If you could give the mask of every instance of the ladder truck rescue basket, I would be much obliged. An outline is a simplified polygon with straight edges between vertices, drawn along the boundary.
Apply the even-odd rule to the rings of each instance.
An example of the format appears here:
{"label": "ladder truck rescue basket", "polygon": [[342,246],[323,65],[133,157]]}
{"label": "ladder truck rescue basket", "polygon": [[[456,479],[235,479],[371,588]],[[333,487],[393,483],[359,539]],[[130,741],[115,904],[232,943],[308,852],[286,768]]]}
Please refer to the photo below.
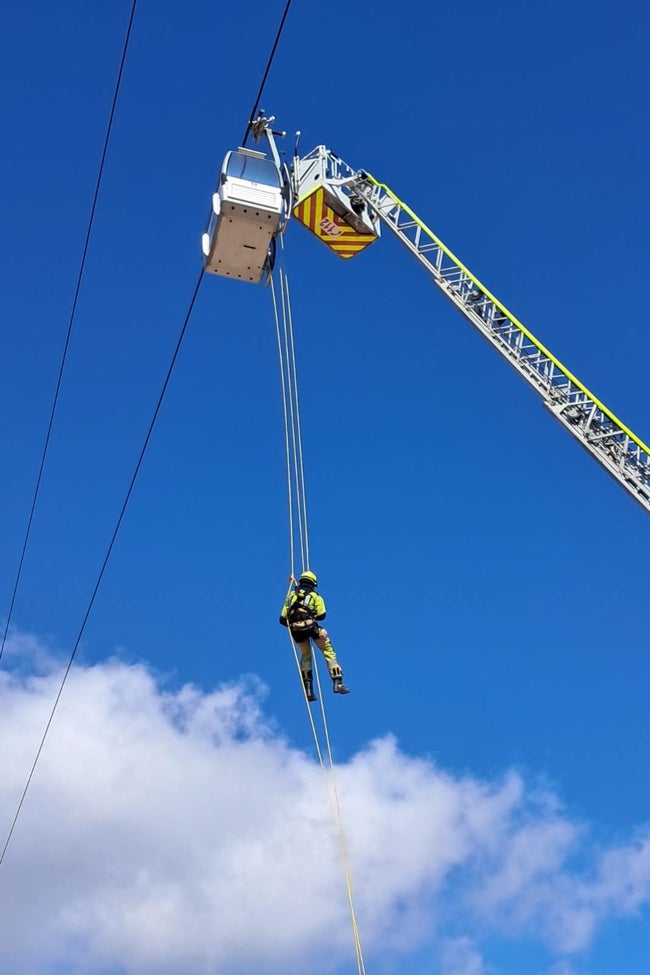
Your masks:
{"label": "ladder truck rescue basket", "polygon": [[206,232],[202,236],[204,271],[258,284],[271,268],[272,241],[284,221],[285,207],[281,178],[275,163],[262,152],[243,148],[228,152],[222,166],[219,185],[212,198],[212,211]]}
{"label": "ladder truck rescue basket", "polygon": [[347,173],[341,173],[339,165],[346,166],[324,146],[319,146],[308,155],[297,161],[296,183],[298,188],[297,201],[292,211],[294,217],[342,258],[351,258],[374,242],[380,234],[379,224],[376,217],[370,213],[366,204],[346,183]]}

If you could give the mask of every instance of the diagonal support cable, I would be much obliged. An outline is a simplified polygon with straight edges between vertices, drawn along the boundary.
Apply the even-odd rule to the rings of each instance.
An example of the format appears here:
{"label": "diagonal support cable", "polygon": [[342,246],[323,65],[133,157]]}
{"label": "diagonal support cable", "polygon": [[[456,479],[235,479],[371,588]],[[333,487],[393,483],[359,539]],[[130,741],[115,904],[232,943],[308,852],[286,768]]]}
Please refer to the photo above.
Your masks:
{"label": "diagonal support cable", "polygon": [[244,148],[253,123],[256,117],[264,89],[286,21],[291,6],[292,0],[287,0],[267,63],[265,68],[259,89],[249,117],[249,120],[241,144]]}
{"label": "diagonal support cable", "polygon": [[112,129],[136,8],[137,0],[133,0],[118,71],[103,146],[79,268],[54,395],[27,524],[0,647],[0,659],[3,654],[16,600],[37,503],[61,388],[86,262]]}
{"label": "diagonal support cable", "polygon": [[2,864],[29,789],[65,685],[82,638],[126,512],[148,446],[173,372],[203,278],[202,268],[196,283],[158,399],[133,472],[111,537],[77,636],[75,641],[40,743],[3,847],[0,856],[0,865]]}

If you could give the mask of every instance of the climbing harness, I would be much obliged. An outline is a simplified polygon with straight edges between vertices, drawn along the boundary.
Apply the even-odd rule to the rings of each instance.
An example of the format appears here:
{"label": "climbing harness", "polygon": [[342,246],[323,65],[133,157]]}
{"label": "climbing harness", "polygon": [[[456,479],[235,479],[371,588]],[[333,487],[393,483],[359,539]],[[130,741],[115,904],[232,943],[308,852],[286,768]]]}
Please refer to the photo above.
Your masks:
{"label": "climbing harness", "polygon": [[303,589],[298,589],[294,592],[295,597],[288,607],[287,614],[287,621],[289,626],[292,631],[313,631],[316,620],[316,613],[313,603],[312,593],[308,593]]}

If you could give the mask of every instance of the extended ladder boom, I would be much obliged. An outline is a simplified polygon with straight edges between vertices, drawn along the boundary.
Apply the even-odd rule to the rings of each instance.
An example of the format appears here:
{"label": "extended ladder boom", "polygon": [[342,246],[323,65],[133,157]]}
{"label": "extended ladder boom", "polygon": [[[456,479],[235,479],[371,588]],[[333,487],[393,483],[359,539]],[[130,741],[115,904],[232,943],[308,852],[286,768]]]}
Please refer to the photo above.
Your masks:
{"label": "extended ladder boom", "polygon": [[[358,219],[363,206],[367,207],[365,218],[379,236],[379,223],[386,227],[403,243],[430,274],[441,291],[542,397],[543,402],[556,418],[646,510],[650,512],[650,448],[638,438],[502,305],[414,213],[385,185],[378,182],[366,172],[355,171],[324,146],[320,146],[299,162],[296,173],[312,171],[318,159],[320,166],[319,181],[337,195],[328,197],[330,205],[346,220],[346,215],[337,204],[347,197],[349,209]],[[302,189],[298,181],[297,197],[300,202]],[[316,231],[323,240],[324,231]]]}

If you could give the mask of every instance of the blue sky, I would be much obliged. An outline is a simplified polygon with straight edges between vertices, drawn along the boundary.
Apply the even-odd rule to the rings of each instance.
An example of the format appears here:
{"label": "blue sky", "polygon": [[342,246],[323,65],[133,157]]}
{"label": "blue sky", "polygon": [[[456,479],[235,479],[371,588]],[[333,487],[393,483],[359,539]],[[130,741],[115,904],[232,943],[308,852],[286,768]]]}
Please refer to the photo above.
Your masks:
{"label": "blue sky", "polygon": [[[647,516],[552,419],[535,395],[444,299],[399,242],[384,238],[352,261],[340,261],[296,223],[286,237],[298,358],[312,558],[329,608],[328,624],[353,694],[327,702],[335,753],[349,777],[350,807],[371,813],[380,800],[372,789],[355,803],[353,777],[373,741],[395,736],[399,770],[421,760],[457,784],[482,781],[488,791],[515,774],[539,817],[553,796],[557,815],[591,837],[571,868],[596,876],[595,853],[643,842],[649,821],[648,744]],[[320,142],[390,186],[517,317],[644,441],[650,436],[647,327],[648,11],[642,3],[464,2],[451,6],[331,3],[317,8],[295,0],[262,102],[305,153]],[[243,134],[283,5],[138,5],[51,447],[14,616],[3,689],[35,737],[43,726],[28,720],[29,689],[46,703],[50,683],[23,684],[26,672],[50,673],[72,648],[200,268],[200,238],[221,159]],[[311,735],[287,640],[277,621],[289,569],[280,384],[269,290],[206,277],[130,507],[78,655],[80,679],[112,674],[107,660],[156,675],[161,696],[192,684],[208,703],[222,684],[257,688],[261,716],[252,737],[279,736],[299,761],[312,762]],[[0,52],[6,146],[2,159],[3,382],[0,386],[0,426],[5,460],[0,495],[4,557],[0,565],[0,598],[8,606],[61,354],[129,6],[35,1],[5,10]],[[636,975],[647,970],[649,885],[632,908],[610,907],[579,946],[495,916],[467,928],[449,906],[456,896],[408,876],[403,893],[425,911],[421,934],[382,945],[380,908],[369,921],[368,968],[440,975]],[[148,972],[126,949],[78,956],[59,947],[36,962],[19,942],[11,959],[16,971],[109,972]],[[4,874],[44,886],[30,828],[45,838],[47,793],[31,797]],[[2,800],[3,821],[10,821],[30,752],[26,745]],[[351,972],[344,941],[332,957],[310,956],[311,969]],[[190,951],[170,973],[217,970],[208,950],[201,968]],[[358,851],[355,890],[364,905],[364,855]]]}

